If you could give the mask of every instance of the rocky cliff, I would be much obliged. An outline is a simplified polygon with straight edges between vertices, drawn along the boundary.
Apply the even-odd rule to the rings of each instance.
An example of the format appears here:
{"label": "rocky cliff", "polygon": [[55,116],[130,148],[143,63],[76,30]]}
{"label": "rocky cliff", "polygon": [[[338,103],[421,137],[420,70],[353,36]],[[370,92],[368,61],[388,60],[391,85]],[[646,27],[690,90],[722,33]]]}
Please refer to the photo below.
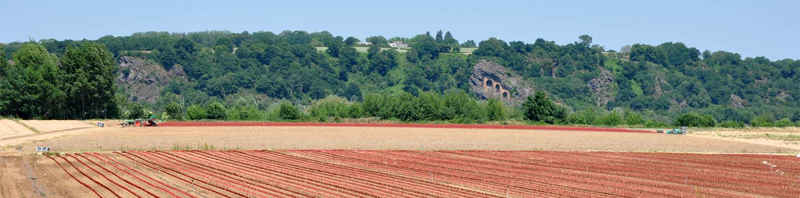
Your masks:
{"label": "rocky cliff", "polygon": [[610,87],[613,82],[612,74],[609,70],[602,69],[600,77],[592,79],[587,84],[588,87],[592,93],[591,93],[595,99],[596,106],[601,107],[605,106],[608,102],[613,100],[613,93]]}
{"label": "rocky cliff", "polygon": [[164,69],[161,65],[153,61],[137,57],[128,56],[124,56],[119,58],[118,62],[120,71],[116,81],[119,87],[126,91],[128,100],[133,102],[144,101],[150,103],[155,103],[160,95],[160,90],[168,84],[171,79],[178,78],[187,78],[182,66],[177,64],[169,70]]}
{"label": "rocky cliff", "polygon": [[519,76],[510,72],[503,66],[488,60],[480,60],[473,68],[473,73],[469,80],[472,92],[477,94],[481,99],[496,98],[508,103],[521,104],[525,100],[528,95],[532,95],[534,92],[534,88],[526,82]]}

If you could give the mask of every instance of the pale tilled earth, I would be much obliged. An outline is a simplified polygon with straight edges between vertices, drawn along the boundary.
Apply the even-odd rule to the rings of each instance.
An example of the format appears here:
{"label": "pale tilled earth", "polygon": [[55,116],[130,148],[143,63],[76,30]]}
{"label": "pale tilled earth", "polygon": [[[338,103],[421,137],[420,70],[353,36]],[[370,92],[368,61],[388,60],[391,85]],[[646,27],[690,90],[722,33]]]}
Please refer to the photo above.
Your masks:
{"label": "pale tilled earth", "polygon": [[35,150],[35,146],[47,146],[56,151],[70,152],[93,151],[146,150],[171,150],[176,147],[186,147],[213,146],[217,149],[266,149],[270,150],[289,149],[353,149],[406,150],[546,150],[569,151],[621,151],[644,152],[689,152],[712,153],[777,153],[796,152],[800,149],[778,145],[756,144],[731,140],[700,137],[693,135],[677,135],[638,133],[526,130],[492,129],[461,129],[415,128],[361,127],[293,127],[161,127],[109,128],[97,131],[66,136],[23,146],[22,150]]}

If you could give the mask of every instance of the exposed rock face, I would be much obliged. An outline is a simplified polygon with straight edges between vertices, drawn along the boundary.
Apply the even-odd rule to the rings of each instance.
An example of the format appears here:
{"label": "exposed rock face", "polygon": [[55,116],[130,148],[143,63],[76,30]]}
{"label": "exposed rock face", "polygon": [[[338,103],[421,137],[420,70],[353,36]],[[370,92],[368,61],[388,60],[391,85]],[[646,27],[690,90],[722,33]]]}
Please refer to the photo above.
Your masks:
{"label": "exposed rock face", "polygon": [[601,76],[597,78],[592,79],[587,85],[589,89],[590,89],[598,107],[604,106],[613,99],[613,95],[611,89],[610,91],[610,86],[613,82],[613,80],[611,72],[607,70],[601,70]]}
{"label": "exposed rock face", "polygon": [[783,91],[781,91],[777,96],[776,94],[776,99],[778,99],[783,102],[786,102],[786,98],[789,97],[790,97],[792,96]]}
{"label": "exposed rock face", "polygon": [[731,100],[730,102],[733,107],[744,107],[746,103],[747,102],[740,97],[736,95],[732,94],[730,96]]}
{"label": "exposed rock face", "polygon": [[157,63],[137,57],[127,56],[122,56],[118,61],[120,69],[120,73],[116,80],[119,87],[125,90],[130,94],[127,99],[134,102],[141,101],[145,101],[149,103],[155,103],[160,95],[160,90],[168,84],[171,79],[176,78],[186,78],[186,75],[181,66],[176,64],[170,71],[166,70]]}
{"label": "exposed rock face", "polygon": [[534,91],[533,87],[524,82],[521,77],[518,76],[507,71],[506,68],[496,63],[486,60],[480,60],[473,68],[473,74],[470,78],[469,81],[471,85],[471,91],[483,99],[496,98],[508,103],[520,104],[525,100],[528,95],[532,95]]}

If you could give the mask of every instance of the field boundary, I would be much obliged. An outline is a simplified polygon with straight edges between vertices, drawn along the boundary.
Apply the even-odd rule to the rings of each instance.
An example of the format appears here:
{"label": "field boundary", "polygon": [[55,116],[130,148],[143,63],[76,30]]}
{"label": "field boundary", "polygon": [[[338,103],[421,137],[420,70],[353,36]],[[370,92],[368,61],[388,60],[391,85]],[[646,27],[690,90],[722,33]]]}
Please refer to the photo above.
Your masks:
{"label": "field boundary", "polygon": [[542,126],[520,125],[490,125],[468,124],[386,124],[364,123],[297,123],[275,122],[181,122],[170,122],[160,123],[159,126],[170,127],[185,127],[224,126],[320,126],[343,127],[384,127],[407,128],[442,128],[465,129],[501,129],[534,130],[549,130],[572,131],[610,132],[643,133],[654,133],[656,132],[645,130],[615,128],[591,127],[563,126]]}

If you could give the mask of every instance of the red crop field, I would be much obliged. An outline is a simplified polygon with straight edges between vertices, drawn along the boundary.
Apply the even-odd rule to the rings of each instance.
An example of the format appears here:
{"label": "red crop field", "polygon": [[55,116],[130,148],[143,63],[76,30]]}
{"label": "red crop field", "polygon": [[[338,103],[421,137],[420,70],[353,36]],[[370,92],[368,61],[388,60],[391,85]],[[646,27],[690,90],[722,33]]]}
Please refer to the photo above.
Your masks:
{"label": "red crop field", "polygon": [[[800,161],[793,156],[713,154],[583,152],[525,151],[385,151],[363,150],[287,150],[283,151],[148,151],[72,154],[48,157],[66,174],[83,187],[88,194],[103,197],[371,197],[652,197],[797,197],[800,193],[799,177]],[[763,161],[776,165],[772,170]]]}

